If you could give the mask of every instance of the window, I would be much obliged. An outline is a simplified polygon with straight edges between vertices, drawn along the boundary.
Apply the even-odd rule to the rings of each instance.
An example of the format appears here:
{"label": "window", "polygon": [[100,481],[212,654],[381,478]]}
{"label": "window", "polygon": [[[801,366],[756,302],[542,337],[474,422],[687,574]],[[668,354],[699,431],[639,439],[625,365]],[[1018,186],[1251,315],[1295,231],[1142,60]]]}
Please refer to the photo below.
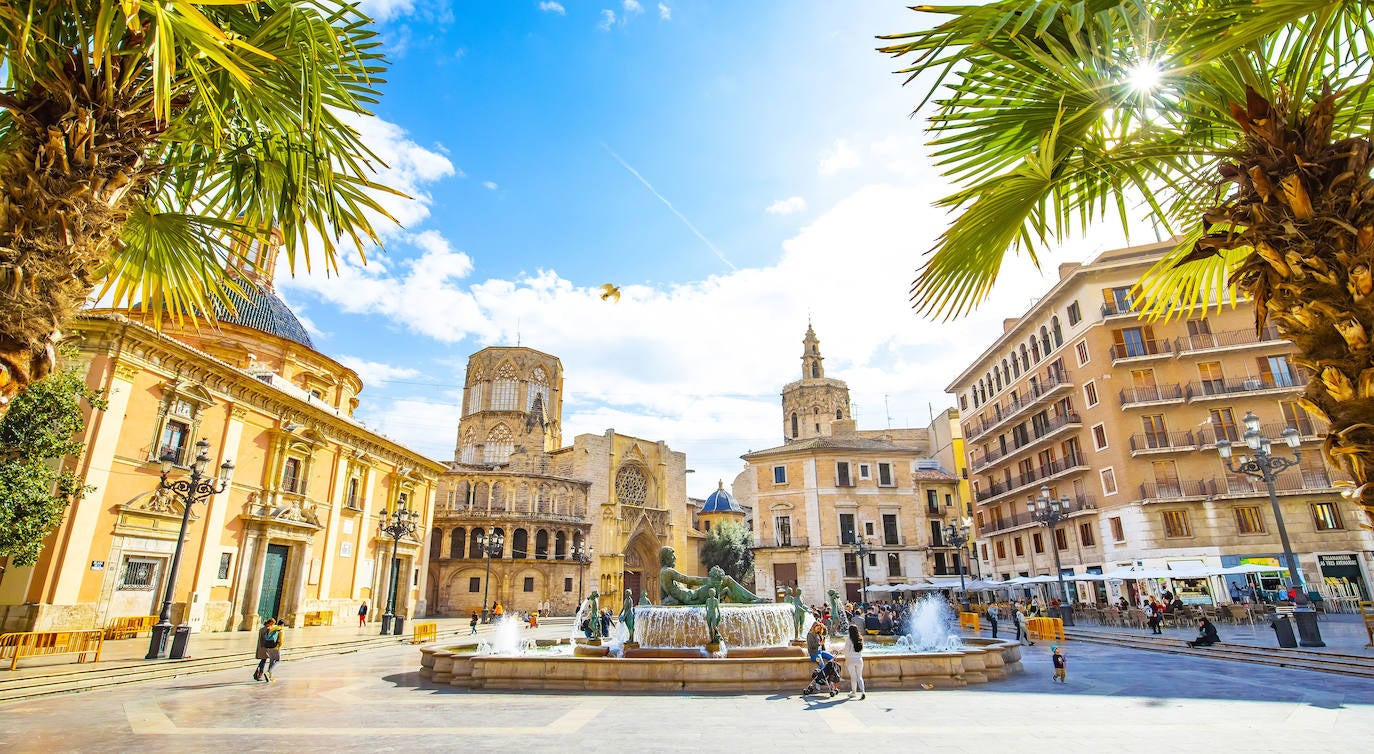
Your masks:
{"label": "window", "polygon": [[884,543],[888,545],[900,545],[898,533],[898,522],[896,514],[883,514],[882,518]]}
{"label": "window", "polygon": [[836,486],[853,486],[850,474],[850,464],[846,461],[841,461],[836,463]]}
{"label": "window", "polygon": [[1224,439],[1234,443],[1239,441],[1239,436],[1237,426],[1232,409],[1228,408],[1212,409],[1210,413],[1210,420],[1215,436],[1215,441]]}
{"label": "window", "polygon": [[359,509],[359,502],[358,498],[359,492],[359,479],[355,477],[348,479],[346,498],[346,507],[353,509]]}
{"label": "window", "polygon": [[1301,435],[1308,436],[1316,434],[1312,420],[1305,410],[1294,401],[1279,401],[1283,413],[1285,426],[1297,429]]}
{"label": "window", "polygon": [[506,362],[501,365],[493,383],[490,406],[492,411],[512,411],[517,410],[518,400],[518,376],[514,368],[510,363]]}
{"label": "window", "polygon": [[790,416],[791,428],[791,437],[795,439],[799,436],[798,425],[798,415],[794,412]]}
{"label": "window", "polygon": [[300,477],[301,461],[295,458],[287,458],[285,464],[282,477],[282,487],[283,491],[291,493],[297,493],[301,481]]}
{"label": "window", "polygon": [[498,424],[489,431],[485,444],[483,463],[488,464],[499,464],[506,463],[514,450],[514,438],[510,431],[505,424]]}
{"label": "window", "polygon": [[902,575],[900,563],[900,556],[896,553],[889,553],[887,558],[888,564],[888,575],[891,577],[897,577]]}
{"label": "window", "polygon": [[926,490],[927,514],[931,516],[940,516],[942,513],[938,499],[938,492],[933,489]]}
{"label": "window", "polygon": [[854,514],[843,513],[839,515],[839,522],[840,544],[857,544],[857,532]]}
{"label": "window", "polygon": [[787,482],[786,467],[781,465],[773,467],[773,479],[775,484],[784,484]]}
{"label": "window", "polygon": [[524,577],[523,582],[523,592],[530,593],[534,591],[534,577]]}
{"label": "window", "polygon": [[866,480],[871,479],[871,469],[870,464],[864,463],[860,463],[858,466],[858,478],[861,480]]}
{"label": "window", "polygon": [[1104,495],[1114,495],[1118,491],[1113,469],[1109,467],[1100,471],[1100,479]]}
{"label": "window", "polygon": [[1133,310],[1133,304],[1131,296],[1131,286],[1125,286],[1105,290],[1104,292],[1108,310],[1107,314],[1121,314],[1129,312]]}
{"label": "window", "polygon": [[870,521],[865,521],[864,524],[865,536],[870,537],[874,536],[875,530],[875,526],[874,522]]}
{"label": "window", "polygon": [[999,540],[995,543],[996,553],[996,557],[1000,560],[1006,558],[1005,543],[1003,540]]}
{"label": "window", "polygon": [[485,383],[481,382],[475,382],[468,390],[468,398],[467,415],[473,414],[482,410],[484,398],[484,393]]}
{"label": "window", "polygon": [[1145,442],[1147,448],[1166,448],[1170,446],[1165,420],[1163,414],[1141,416]]}
{"label": "window", "polygon": [[1084,397],[1085,395],[1086,406],[1091,407],[1097,405],[1099,401],[1096,387],[1094,381],[1088,381],[1083,387]]}
{"label": "window", "polygon": [[1112,356],[1116,359],[1146,356],[1157,351],[1157,344],[1153,338],[1152,328],[1148,327],[1133,327],[1113,331],[1114,344]]}
{"label": "window", "polygon": [[573,591],[573,579],[570,577],[565,577],[564,584],[564,591],[569,593]]}
{"label": "window", "polygon": [[176,465],[186,465],[188,461],[186,453],[190,431],[188,423],[174,420],[168,420],[165,425],[159,448],[159,459],[166,456],[171,455]]}
{"label": "window", "polygon": [[1261,509],[1256,506],[1240,506],[1235,511],[1239,534],[1264,534],[1265,530]]}
{"label": "window", "polygon": [[1298,379],[1294,368],[1288,356],[1271,356],[1267,357],[1259,357],[1258,363],[1264,386],[1269,387],[1292,387],[1298,385]]}
{"label": "window", "polygon": [[1076,344],[1075,348],[1078,365],[1081,366],[1088,364],[1090,361],[1090,355],[1086,341],[1081,341]]}
{"label": "window", "polygon": [[1151,463],[1152,472],[1158,495],[1162,496],[1167,495],[1177,497],[1184,496],[1183,488],[1178,473],[1175,461],[1156,461]]}
{"label": "window", "polygon": [[1022,537],[1015,537],[1012,541],[1014,554],[1018,557],[1024,556],[1024,549]]}
{"label": "window", "polygon": [[1108,441],[1104,424],[1099,423],[1092,428],[1095,449],[1099,451],[1104,450],[1108,448]]}
{"label": "window", "polygon": [[466,539],[466,532],[462,527],[454,529],[450,535],[450,539],[449,558],[464,558],[464,546]]}
{"label": "window", "polygon": [[154,587],[158,569],[159,561],[142,558],[127,558],[125,564],[119,589],[138,590],[146,590],[151,591]]}
{"label": "window", "polygon": [[989,555],[986,542],[979,545],[980,548],[981,558],[984,562],[989,560]]}
{"label": "window", "polygon": [[1042,533],[1037,532],[1032,534],[1032,543],[1033,551],[1038,554],[1043,554],[1045,551]]}
{"label": "window", "polygon": [[878,485],[884,487],[890,487],[895,486],[895,481],[893,476],[892,463],[880,462],[878,465]]}
{"label": "window", "polygon": [[792,533],[790,516],[776,516],[774,519],[774,530],[776,537],[777,544],[780,546],[790,546],[792,543],[791,531]]}
{"label": "window", "polygon": [[1076,325],[1082,319],[1080,306],[1078,302],[1074,301],[1067,306],[1067,316],[1070,326]]}
{"label": "window", "polygon": [[1083,547],[1091,547],[1095,546],[1095,538],[1091,524],[1086,522],[1079,525],[1080,542]]}
{"label": "window", "polygon": [[845,578],[857,578],[859,575],[858,560],[856,553],[848,552],[843,554],[844,572]]}
{"label": "window", "polygon": [[1057,550],[1063,551],[1068,549],[1067,533],[1066,529],[1058,528],[1054,532],[1054,537]]}
{"label": "window", "polygon": [[1109,519],[1112,536],[1114,541],[1119,543],[1125,541],[1124,528],[1120,517],[1113,517]]}
{"label": "window", "polygon": [[1197,366],[1201,385],[1203,393],[1209,395],[1225,394],[1225,379],[1221,363],[1217,360],[1209,362],[1200,362]]}
{"label": "window", "polygon": [[481,577],[470,577],[469,582],[469,593],[481,592]]}
{"label": "window", "polygon": [[1344,528],[1336,503],[1327,502],[1313,504],[1312,507],[1316,529],[1320,531],[1340,530]]}
{"label": "window", "polygon": [[220,559],[217,575],[217,579],[221,580],[225,580],[229,579],[232,559],[232,553],[222,553]]}
{"label": "window", "polygon": [[1173,510],[1162,513],[1165,537],[1172,538],[1191,537],[1191,531],[1187,511],[1179,510]]}

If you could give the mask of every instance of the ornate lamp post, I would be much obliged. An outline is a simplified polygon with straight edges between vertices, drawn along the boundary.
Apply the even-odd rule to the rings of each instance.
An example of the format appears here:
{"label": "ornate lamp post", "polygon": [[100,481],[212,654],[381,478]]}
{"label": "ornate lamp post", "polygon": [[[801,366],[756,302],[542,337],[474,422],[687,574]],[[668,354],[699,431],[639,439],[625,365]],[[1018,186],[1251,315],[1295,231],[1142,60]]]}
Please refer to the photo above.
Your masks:
{"label": "ornate lamp post", "polygon": [[[1242,420],[1246,430],[1242,438],[1254,457],[1239,459],[1239,466],[1232,462],[1232,443],[1223,439],[1217,441],[1217,450],[1230,472],[1261,479],[1265,482],[1272,510],[1278,530],[1291,583],[1296,587],[1299,596],[1297,603],[1308,611],[1305,582],[1296,556],[1292,548],[1278,500],[1274,483],[1277,474],[1299,464],[1301,456],[1299,432],[1291,426],[1283,430],[1281,437],[1293,451],[1293,459],[1270,454],[1271,440],[1260,433],[1261,422],[1253,412],[1247,411]],[[1314,612],[1311,617],[1295,618],[1301,635],[1300,645],[1323,647]]]}
{"label": "ornate lamp post", "polygon": [[379,521],[379,533],[393,538],[393,551],[391,560],[390,589],[386,610],[382,617],[380,635],[392,634],[399,635],[403,632],[404,617],[395,615],[398,589],[400,564],[398,558],[398,547],[400,539],[413,536],[416,532],[416,522],[420,516],[419,512],[397,506],[389,515],[383,514]]}
{"label": "ornate lamp post", "polygon": [[[169,481],[168,476],[178,459],[172,450],[161,455],[161,478],[158,488],[181,494],[183,498],[183,515],[168,575],[158,623],[152,628],[149,649],[145,659],[160,659],[167,656],[167,641],[173,627],[170,621],[170,613],[182,552],[192,506],[198,502],[206,502],[211,496],[222,493],[228,488],[234,469],[233,460],[225,460],[220,467],[220,476],[219,480],[203,477],[210,462],[208,441],[202,437],[195,445],[197,453],[191,466],[191,475],[189,479]],[[170,658],[179,659],[185,656],[183,647]]]}
{"label": "ornate lamp post", "polygon": [[1063,578],[1061,559],[1055,529],[1059,523],[1068,518],[1072,501],[1068,497],[1055,500],[1050,497],[1050,488],[1042,485],[1040,497],[1027,503],[1030,517],[1041,526],[1049,528],[1051,532],[1051,543],[1055,559],[1056,574],[1063,604],[1058,612],[1065,625],[1072,625],[1072,605],[1074,601]]}
{"label": "ornate lamp post", "polygon": [[968,611],[968,603],[965,586],[964,571],[961,560],[961,556],[969,540],[971,532],[971,526],[966,518],[957,523],[952,520],[946,523],[943,530],[944,539],[948,545],[954,548],[954,564],[960,578],[960,603],[964,610]]}
{"label": "ornate lamp post", "polygon": [[504,534],[500,532],[495,532],[488,536],[485,532],[479,532],[477,536],[477,549],[485,555],[486,561],[486,573],[484,579],[484,599],[482,611],[483,622],[489,622],[490,617],[489,588],[491,561],[492,557],[499,557],[503,554],[504,540]]}
{"label": "ornate lamp post", "polygon": [[578,563],[579,570],[577,599],[579,608],[584,597],[583,588],[583,575],[586,567],[591,561],[594,548],[587,548],[583,542],[578,542],[571,551],[570,555],[572,560]]}
{"label": "ornate lamp post", "polygon": [[859,567],[859,572],[862,579],[861,603],[867,603],[867,590],[869,586],[869,579],[867,574],[868,556],[874,552],[869,539],[867,537],[858,539],[854,546]]}

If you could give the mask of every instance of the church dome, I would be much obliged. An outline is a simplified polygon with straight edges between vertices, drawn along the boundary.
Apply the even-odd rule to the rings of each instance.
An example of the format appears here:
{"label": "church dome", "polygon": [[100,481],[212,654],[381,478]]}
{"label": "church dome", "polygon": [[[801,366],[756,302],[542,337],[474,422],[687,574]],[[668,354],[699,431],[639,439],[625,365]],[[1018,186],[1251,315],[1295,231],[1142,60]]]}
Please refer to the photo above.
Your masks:
{"label": "church dome", "polygon": [[729,493],[723,488],[723,481],[719,481],[717,490],[707,497],[700,512],[704,514],[715,513],[743,513],[743,510]]}
{"label": "church dome", "polygon": [[248,281],[241,281],[244,296],[231,291],[227,293],[234,306],[233,312],[216,300],[213,304],[214,316],[219,322],[238,325],[262,331],[297,343],[314,350],[313,344],[307,331],[285,302],[269,286],[257,285]]}

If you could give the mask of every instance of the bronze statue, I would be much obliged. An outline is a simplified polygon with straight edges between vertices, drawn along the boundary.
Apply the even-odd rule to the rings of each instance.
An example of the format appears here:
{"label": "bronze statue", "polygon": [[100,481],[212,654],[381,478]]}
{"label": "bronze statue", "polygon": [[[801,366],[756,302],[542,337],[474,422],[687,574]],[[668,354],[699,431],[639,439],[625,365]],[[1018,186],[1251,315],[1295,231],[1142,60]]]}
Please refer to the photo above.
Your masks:
{"label": "bronze statue", "polygon": [[588,622],[592,636],[590,637],[595,641],[599,641],[602,633],[601,628],[601,619],[599,605],[599,594],[597,590],[593,590],[589,595],[587,599],[587,609],[589,612]]}
{"label": "bronze statue", "polygon": [[790,591],[786,600],[789,604],[793,605],[794,639],[799,641],[802,637],[802,631],[806,618],[810,612],[809,608],[805,605],[801,597],[801,592],[799,587],[794,591]]}
{"label": "bronze statue", "polygon": [[831,589],[827,591],[831,617],[830,625],[827,627],[833,632],[838,631],[839,627],[844,625],[847,621],[847,617],[838,604],[839,596],[838,591]]}
{"label": "bronze statue", "polygon": [[719,625],[721,617],[719,603],[715,589],[708,587],[705,602],[705,619],[707,626],[710,645],[718,646],[721,641],[719,630]]}
{"label": "bronze statue", "polygon": [[631,589],[626,589],[623,601],[622,610],[619,615],[621,621],[627,629],[628,633],[627,643],[634,643],[634,625],[635,621],[633,596]]}
{"label": "bronze statue", "polygon": [[712,567],[706,577],[687,576],[675,570],[676,558],[673,547],[663,547],[660,552],[660,587],[663,605],[703,605],[708,596],[708,592],[714,590],[719,600],[729,603],[766,603],[766,599],[759,598],[728,575],[718,566]]}
{"label": "bronze statue", "polygon": [[648,596],[648,590],[641,590],[641,594],[639,603],[639,606],[651,606],[652,604]]}

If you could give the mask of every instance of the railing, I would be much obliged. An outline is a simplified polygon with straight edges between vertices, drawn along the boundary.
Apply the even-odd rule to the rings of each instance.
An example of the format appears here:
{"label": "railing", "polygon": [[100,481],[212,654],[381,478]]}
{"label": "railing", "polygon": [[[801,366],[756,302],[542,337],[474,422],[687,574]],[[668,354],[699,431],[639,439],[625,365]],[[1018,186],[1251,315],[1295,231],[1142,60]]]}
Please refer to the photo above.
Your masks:
{"label": "railing", "polygon": [[[1303,470],[1298,473],[1281,473],[1274,477],[1274,486],[1276,491],[1322,490],[1332,488],[1332,479],[1324,471],[1311,471]],[[1238,475],[1227,476],[1224,482],[1214,480],[1214,495],[1267,495],[1267,487],[1262,481]]]}
{"label": "railing", "polygon": [[1225,331],[1216,333],[1199,333],[1177,338],[1175,344],[1176,350],[1180,353],[1241,346],[1254,345],[1283,340],[1276,327],[1267,326],[1257,334],[1255,330],[1251,329]]}
{"label": "railing", "polygon": [[1120,344],[1114,344],[1110,350],[1112,361],[1134,358],[1140,358],[1159,355],[1169,355],[1173,353],[1173,343],[1166,339],[1150,339],[1134,343]]}
{"label": "railing", "polygon": [[765,538],[757,542],[752,549],[808,548],[808,537],[800,536],[792,536],[783,538],[773,537]]}
{"label": "railing", "polygon": [[1196,437],[1192,431],[1180,431],[1178,432],[1151,432],[1133,435],[1128,439],[1131,451],[1182,449],[1194,449],[1197,445]]}
{"label": "railing", "polygon": [[1183,400],[1184,396],[1182,385],[1176,383],[1161,385],[1126,388],[1120,391],[1119,396],[1121,406],[1125,407],[1132,404],[1148,403]]}
{"label": "railing", "polygon": [[1278,389],[1287,389],[1298,390],[1306,386],[1310,377],[1309,373],[1302,369],[1295,369],[1292,375],[1266,375],[1255,377],[1208,380],[1188,383],[1185,392],[1189,400],[1201,398]]}
{"label": "railing", "polygon": [[994,417],[989,420],[979,419],[971,422],[963,428],[965,437],[970,440],[980,436],[1012,419],[1022,411],[1035,405],[1039,400],[1062,387],[1073,387],[1068,370],[1048,371],[1044,375],[1025,373],[1036,378],[1035,384],[1029,387],[1024,397],[1009,398],[1004,402],[996,402],[987,406],[994,412]]}
{"label": "railing", "polygon": [[98,661],[103,644],[104,629],[93,630],[7,633],[0,636],[0,658],[12,657],[10,669],[14,671],[20,658],[35,656],[47,656],[61,654],[78,654],[77,661],[83,663],[87,661],[87,654],[92,655],[91,660]]}
{"label": "railing", "polygon": [[1214,493],[1216,480],[1180,480],[1167,482],[1143,482],[1139,486],[1141,500],[1156,500],[1179,499],[1194,497],[1205,497]]}
{"label": "railing", "polygon": [[104,629],[104,638],[108,640],[132,638],[136,638],[139,633],[151,630],[158,620],[158,616],[128,616],[113,618]]}
{"label": "railing", "polygon": [[[989,521],[983,526],[979,527],[979,534],[990,534],[1035,523],[1034,519],[1027,511],[1023,511]],[[1087,496],[1079,496],[1072,499],[1067,512],[1070,514],[1097,509],[1097,504],[1094,498]]]}
{"label": "railing", "polygon": [[412,644],[420,644],[429,641],[433,641],[437,640],[437,622],[417,622],[412,624],[413,633],[412,640]]}
{"label": "railing", "polygon": [[1138,314],[1139,310],[1135,308],[1135,302],[1129,302],[1125,305],[1120,305],[1114,302],[1101,304],[1101,313],[1103,317],[1110,317],[1128,314]]}
{"label": "railing", "polygon": [[981,502],[994,498],[1016,489],[1024,487],[1073,468],[1086,465],[1079,457],[1069,457],[1062,459],[1058,459],[1047,465],[1042,465],[1032,470],[1030,474],[1021,473],[1016,476],[1014,483],[992,482],[987,490],[980,490],[976,496],[976,501]]}
{"label": "railing", "polygon": [[1197,440],[1200,446],[1215,445],[1218,439],[1224,439],[1234,444],[1240,442],[1240,430],[1238,426],[1234,426],[1227,427],[1220,431],[1213,425],[1210,424],[1197,431]]}
{"label": "railing", "polygon": [[572,523],[587,523],[586,511],[576,511],[569,513],[535,512],[493,508],[489,511],[476,506],[471,507],[442,505],[435,508],[435,518],[492,519],[522,519],[527,520],[533,518],[543,520]]}
{"label": "railing", "polygon": [[1261,426],[1261,434],[1267,437],[1278,439],[1282,437],[1283,431],[1291,427],[1298,430],[1299,436],[1304,438],[1323,437],[1329,432],[1329,423],[1308,417],[1304,417],[1292,423],[1268,423]]}

